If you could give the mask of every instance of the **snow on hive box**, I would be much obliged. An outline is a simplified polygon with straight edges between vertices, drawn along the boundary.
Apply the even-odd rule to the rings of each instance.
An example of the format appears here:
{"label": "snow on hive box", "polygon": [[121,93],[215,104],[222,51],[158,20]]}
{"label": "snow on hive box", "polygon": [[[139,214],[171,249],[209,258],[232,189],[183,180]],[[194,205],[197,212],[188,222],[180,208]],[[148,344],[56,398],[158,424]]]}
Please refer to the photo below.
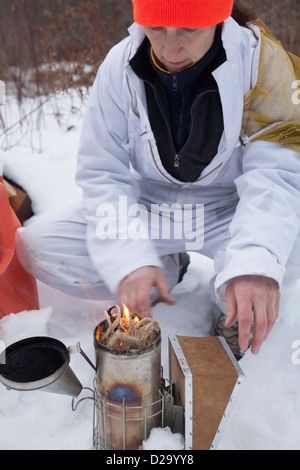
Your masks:
{"label": "snow on hive box", "polygon": [[175,405],[183,406],[185,415],[185,450],[212,450],[216,449],[228,418],[245,376],[223,338],[217,337],[195,337],[175,336],[169,338],[169,367],[170,379],[174,384]]}

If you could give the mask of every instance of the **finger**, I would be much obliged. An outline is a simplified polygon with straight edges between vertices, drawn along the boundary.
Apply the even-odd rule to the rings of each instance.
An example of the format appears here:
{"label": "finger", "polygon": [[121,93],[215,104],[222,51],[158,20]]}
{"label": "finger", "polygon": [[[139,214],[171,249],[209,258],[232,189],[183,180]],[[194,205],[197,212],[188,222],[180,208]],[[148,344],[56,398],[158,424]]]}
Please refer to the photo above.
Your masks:
{"label": "finger", "polygon": [[279,290],[277,290],[276,293],[275,310],[275,319],[277,320],[279,316],[280,304],[281,299],[281,295]]}
{"label": "finger", "polygon": [[273,328],[276,322],[276,319],[275,308],[267,308],[267,326],[264,338],[264,342],[267,339]]}
{"label": "finger", "polygon": [[158,292],[159,295],[162,301],[163,301],[170,305],[174,305],[176,302],[174,298],[173,298],[171,294],[164,275],[162,272],[159,272],[158,277],[157,275],[156,285]]}
{"label": "finger", "polygon": [[131,294],[132,296],[131,304],[131,308],[135,312],[143,316],[151,316],[151,306],[150,301],[151,289],[152,285],[150,281],[146,280],[142,280],[144,281],[139,284],[136,289],[132,290]]}
{"label": "finger", "polygon": [[264,340],[268,326],[268,320],[266,308],[260,307],[255,309],[254,310],[254,323],[253,340],[251,350],[253,354],[257,355],[259,352]]}
{"label": "finger", "polygon": [[231,327],[234,322],[236,318],[238,313],[237,308],[237,304],[232,285],[233,284],[229,283],[226,292],[226,318],[225,327]]}
{"label": "finger", "polygon": [[151,316],[151,306],[149,301],[150,291],[150,287],[146,285],[145,281],[141,284],[129,283],[131,284],[124,283],[119,292],[119,299],[120,305],[125,304],[130,312],[139,314],[145,316],[147,311],[147,316]]}
{"label": "finger", "polygon": [[266,332],[265,337],[264,339],[268,339],[267,338],[271,332],[279,316],[280,300],[280,296],[281,298],[279,291],[278,291],[275,296],[274,304],[273,305],[271,304],[267,309],[267,315],[268,323]]}
{"label": "finger", "polygon": [[249,347],[251,331],[252,327],[252,305],[248,302],[243,302],[239,301],[237,307],[238,313],[239,345],[242,351],[246,351]]}

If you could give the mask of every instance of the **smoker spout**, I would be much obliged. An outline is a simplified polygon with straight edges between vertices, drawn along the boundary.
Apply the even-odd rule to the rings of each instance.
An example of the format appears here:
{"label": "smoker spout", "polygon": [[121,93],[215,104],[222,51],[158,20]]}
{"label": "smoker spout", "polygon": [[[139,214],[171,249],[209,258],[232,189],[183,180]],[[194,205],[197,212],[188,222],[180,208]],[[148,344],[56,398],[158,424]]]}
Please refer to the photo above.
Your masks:
{"label": "smoker spout", "polygon": [[81,346],[79,342],[75,344],[77,345],[69,346],[68,349],[70,355],[78,353],[83,357],[94,370],[95,371],[97,371],[96,367],[94,365],[91,360],[90,360],[86,354],[81,348]]}

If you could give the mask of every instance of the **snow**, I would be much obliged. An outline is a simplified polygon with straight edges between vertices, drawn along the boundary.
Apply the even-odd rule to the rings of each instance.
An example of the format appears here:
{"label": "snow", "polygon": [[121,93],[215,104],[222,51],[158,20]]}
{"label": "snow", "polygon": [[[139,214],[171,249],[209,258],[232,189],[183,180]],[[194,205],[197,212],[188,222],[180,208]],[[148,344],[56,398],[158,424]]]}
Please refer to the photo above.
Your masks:
{"label": "snow", "polygon": [[184,439],[182,435],[178,433],[173,433],[169,427],[162,428],[154,428],[151,432],[149,438],[143,442],[143,450],[184,450]]}
{"label": "snow", "polygon": [[[246,378],[221,439],[219,450],[300,450],[300,366],[295,349],[300,339],[300,281],[292,290],[283,293],[279,319],[258,356],[253,356],[249,350],[240,363]],[[30,124],[25,124],[21,127],[15,126],[8,137],[0,136],[0,172],[22,185],[32,198],[35,217],[53,210],[80,198],[81,194],[74,182],[77,149],[84,107],[80,102],[75,106],[82,111],[77,114],[69,111],[70,97],[64,95],[56,98],[56,104],[61,105],[60,126],[53,116],[53,103],[47,102],[43,109],[43,115],[32,114]],[[90,400],[80,403],[75,413],[71,407],[71,397],[38,391],[30,392],[8,391],[0,384],[0,450],[88,450],[92,448],[92,424],[93,406]],[[102,320],[107,303],[74,299],[38,282],[41,310],[10,315],[0,320],[0,338],[7,346],[21,339],[36,336],[48,336],[60,339],[67,347],[80,342],[83,351],[94,361],[94,354],[92,336],[95,325]],[[189,269],[182,283],[175,287],[173,294],[178,303],[173,307],[159,303],[154,309],[154,315],[160,322],[162,330],[162,357],[164,376],[168,378],[168,335],[206,336],[213,335],[219,310],[210,297],[209,282],[214,273],[212,261],[193,252]],[[169,428],[155,428],[143,446],[143,450],[181,450],[183,445],[182,436],[171,432]],[[92,387],[94,371],[79,354],[71,355],[71,368],[85,387]],[[4,115],[7,127],[11,126],[17,118],[18,108],[12,99],[8,99]],[[33,109],[35,105],[29,102],[28,106]]]}

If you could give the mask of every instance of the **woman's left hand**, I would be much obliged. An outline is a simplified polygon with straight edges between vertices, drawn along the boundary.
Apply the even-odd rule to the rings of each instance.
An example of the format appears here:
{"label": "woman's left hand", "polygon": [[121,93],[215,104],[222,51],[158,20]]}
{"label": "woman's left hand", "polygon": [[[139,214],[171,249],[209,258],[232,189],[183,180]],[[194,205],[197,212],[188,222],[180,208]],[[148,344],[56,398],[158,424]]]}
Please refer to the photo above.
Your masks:
{"label": "woman's left hand", "polygon": [[249,347],[251,327],[254,320],[254,327],[252,345],[251,350],[253,354],[258,354],[261,347],[271,331],[279,315],[280,295],[278,284],[274,279],[262,276],[249,275],[235,277],[229,281],[227,288],[226,326],[229,327],[233,324],[236,318],[238,318],[239,330],[239,347],[244,351]]}

